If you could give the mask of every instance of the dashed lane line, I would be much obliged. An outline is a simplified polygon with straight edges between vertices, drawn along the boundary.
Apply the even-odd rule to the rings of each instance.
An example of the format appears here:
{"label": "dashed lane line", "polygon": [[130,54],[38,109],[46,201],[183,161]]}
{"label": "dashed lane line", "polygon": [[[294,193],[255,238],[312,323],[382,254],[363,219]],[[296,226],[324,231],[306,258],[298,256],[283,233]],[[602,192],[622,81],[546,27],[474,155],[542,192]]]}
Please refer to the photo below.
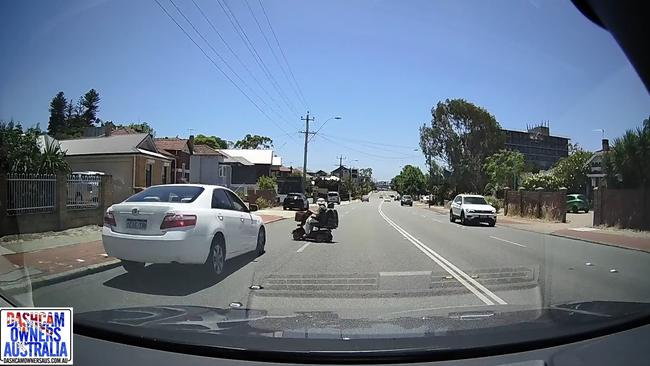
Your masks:
{"label": "dashed lane line", "polygon": [[461,270],[439,254],[421,242],[416,238],[398,225],[385,215],[382,210],[383,203],[380,203],[378,210],[379,213],[385,221],[402,235],[417,248],[452,276],[471,292],[487,305],[494,305],[495,302],[502,305],[507,304],[505,301]]}
{"label": "dashed lane line", "polygon": [[526,247],[526,246],[521,244],[504,239],[492,236],[489,236],[490,238],[503,242],[507,243],[521,247],[527,248]]}

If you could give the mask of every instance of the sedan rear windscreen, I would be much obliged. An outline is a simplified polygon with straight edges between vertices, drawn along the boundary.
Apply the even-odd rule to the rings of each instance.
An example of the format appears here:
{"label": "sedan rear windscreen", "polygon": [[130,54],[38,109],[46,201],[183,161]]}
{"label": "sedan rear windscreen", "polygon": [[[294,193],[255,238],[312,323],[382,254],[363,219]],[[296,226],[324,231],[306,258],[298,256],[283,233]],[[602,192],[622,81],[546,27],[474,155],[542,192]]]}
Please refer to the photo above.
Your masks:
{"label": "sedan rear windscreen", "polygon": [[187,203],[193,202],[205,189],[201,187],[189,186],[156,186],[148,188],[143,191],[136,194],[127,199],[126,202],[164,202]]}

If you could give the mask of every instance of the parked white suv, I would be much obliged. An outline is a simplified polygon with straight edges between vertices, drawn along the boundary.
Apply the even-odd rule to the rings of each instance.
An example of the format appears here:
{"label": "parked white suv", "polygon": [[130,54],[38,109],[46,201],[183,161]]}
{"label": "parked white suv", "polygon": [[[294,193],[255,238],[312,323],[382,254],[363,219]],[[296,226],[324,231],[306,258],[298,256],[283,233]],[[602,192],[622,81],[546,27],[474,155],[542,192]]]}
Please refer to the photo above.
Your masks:
{"label": "parked white suv", "polygon": [[327,193],[327,202],[330,203],[330,202],[333,203],[340,204],[341,202],[340,196],[338,192],[332,191]]}
{"label": "parked white suv", "polygon": [[177,184],[153,186],[128,198],[124,202],[110,206],[105,213],[102,234],[102,241],[107,254],[121,260],[124,268],[130,272],[141,271],[146,263],[172,263],[203,264],[211,275],[217,277],[222,275],[228,259],[253,251],[260,255],[264,252],[266,238],[265,231],[261,218],[251,212],[258,208],[254,205],[248,208],[235,193],[225,187],[208,185]]}
{"label": "parked white suv", "polygon": [[450,221],[454,222],[458,217],[462,225],[475,222],[487,222],[491,226],[495,226],[496,222],[496,209],[487,203],[484,197],[479,195],[475,195],[461,194],[462,195],[457,195],[451,203],[450,212]]}

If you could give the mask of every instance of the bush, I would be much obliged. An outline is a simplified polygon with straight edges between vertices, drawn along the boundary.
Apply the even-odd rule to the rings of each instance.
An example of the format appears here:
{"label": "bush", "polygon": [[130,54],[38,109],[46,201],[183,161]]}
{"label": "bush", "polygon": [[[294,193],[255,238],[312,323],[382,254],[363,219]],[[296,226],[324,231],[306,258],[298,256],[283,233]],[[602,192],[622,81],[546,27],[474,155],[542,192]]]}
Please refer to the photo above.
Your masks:
{"label": "bush", "polygon": [[485,198],[488,204],[489,204],[495,208],[498,213],[503,206],[503,202],[504,203],[502,199],[499,199],[493,196],[485,196]]}
{"label": "bush", "polygon": [[262,197],[260,197],[256,199],[255,203],[258,207],[259,209],[263,209],[272,207],[272,202]]}
{"label": "bush", "polygon": [[276,180],[274,177],[264,176],[260,176],[258,179],[257,184],[260,190],[271,190],[275,191],[276,184]]}
{"label": "bush", "polygon": [[556,191],[560,188],[561,182],[555,175],[538,173],[536,174],[532,174],[526,177],[523,181],[520,188],[530,191],[536,190],[537,188],[541,188],[545,191]]}

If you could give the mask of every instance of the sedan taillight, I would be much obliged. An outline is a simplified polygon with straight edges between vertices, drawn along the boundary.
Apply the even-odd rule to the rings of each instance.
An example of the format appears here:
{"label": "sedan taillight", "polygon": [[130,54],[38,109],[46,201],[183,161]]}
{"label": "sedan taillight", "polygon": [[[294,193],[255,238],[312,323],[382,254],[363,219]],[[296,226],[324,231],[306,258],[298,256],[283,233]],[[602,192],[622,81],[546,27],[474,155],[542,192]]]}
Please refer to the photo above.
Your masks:
{"label": "sedan taillight", "polygon": [[103,218],[103,222],[104,226],[112,227],[116,226],[116,222],[113,213],[110,211],[106,211]]}
{"label": "sedan taillight", "polygon": [[196,225],[197,219],[197,215],[185,214],[177,214],[171,213],[173,214],[168,214],[164,217],[160,227],[160,229],[180,228],[191,227]]}

